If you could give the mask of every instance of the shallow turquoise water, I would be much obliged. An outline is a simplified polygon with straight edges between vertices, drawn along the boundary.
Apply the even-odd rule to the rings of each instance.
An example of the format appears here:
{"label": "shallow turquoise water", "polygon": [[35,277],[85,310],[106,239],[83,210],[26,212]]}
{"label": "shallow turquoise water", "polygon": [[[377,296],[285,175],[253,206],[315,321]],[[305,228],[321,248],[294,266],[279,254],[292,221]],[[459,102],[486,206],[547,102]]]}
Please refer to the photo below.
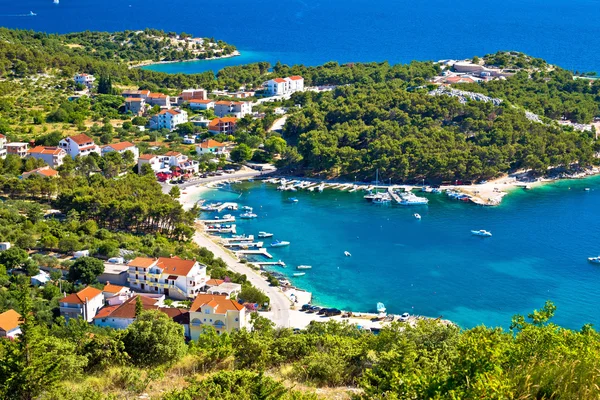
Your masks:
{"label": "shallow turquoise water", "polygon": [[[583,180],[554,183],[529,191],[516,190],[506,197],[500,207],[482,207],[451,200],[444,195],[429,195],[429,206],[406,207],[373,205],[363,200],[361,193],[348,193],[330,190],[323,193],[299,192],[293,194],[277,192],[274,186],[261,183],[246,183],[234,186],[242,195],[215,190],[202,195],[211,200],[229,200],[252,206],[259,217],[255,220],[238,220],[239,233],[257,234],[261,230],[275,233],[275,238],[292,242],[288,248],[268,249],[276,258],[286,262],[288,268],[274,267],[289,277],[296,285],[313,292],[314,303],[360,311],[375,311],[376,302],[383,301],[391,313],[410,312],[434,317],[443,316],[466,328],[481,324],[507,327],[514,313],[526,314],[551,299],[559,307],[554,321],[570,328],[579,328],[585,323],[598,323],[600,268],[588,263],[586,257],[600,255],[600,177]],[[297,264],[313,265],[304,277],[291,278]],[[487,239],[471,236],[470,229],[488,229],[494,236]],[[300,199],[296,205],[286,201],[291,195]],[[415,211],[422,215],[421,222],[412,217]],[[346,250],[352,253],[352,257],[343,256]]]}

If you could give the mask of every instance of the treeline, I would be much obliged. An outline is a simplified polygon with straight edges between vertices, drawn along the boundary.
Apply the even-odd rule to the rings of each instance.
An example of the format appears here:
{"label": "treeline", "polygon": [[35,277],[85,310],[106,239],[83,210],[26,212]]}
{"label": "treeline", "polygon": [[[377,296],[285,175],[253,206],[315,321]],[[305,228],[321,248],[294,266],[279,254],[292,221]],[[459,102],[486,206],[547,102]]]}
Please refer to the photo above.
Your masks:
{"label": "treeline", "polygon": [[296,146],[298,154],[290,153],[290,157],[281,164],[290,168],[299,168],[311,174],[324,173],[332,176],[357,177],[370,181],[378,168],[382,178],[398,181],[423,179],[440,180],[489,178],[514,169],[529,168],[543,174],[549,166],[569,166],[574,163],[588,165],[595,162],[594,152],[600,150],[591,132],[580,133],[529,121],[524,112],[504,103],[499,106],[475,101],[462,104],[454,98],[443,96],[430,96],[424,91],[404,91],[405,81],[395,80],[386,83],[340,87],[333,91],[318,94],[309,92],[297,94],[292,100],[303,105],[303,109],[289,117],[284,128],[284,136],[289,144]]}

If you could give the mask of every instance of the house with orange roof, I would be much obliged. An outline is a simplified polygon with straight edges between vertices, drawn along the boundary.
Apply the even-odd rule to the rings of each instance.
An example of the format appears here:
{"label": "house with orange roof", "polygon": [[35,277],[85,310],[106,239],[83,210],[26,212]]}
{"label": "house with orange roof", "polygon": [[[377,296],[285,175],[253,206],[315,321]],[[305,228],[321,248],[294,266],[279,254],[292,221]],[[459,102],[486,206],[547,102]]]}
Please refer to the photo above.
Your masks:
{"label": "house with orange roof", "polygon": [[35,175],[35,176],[39,176],[45,178],[58,178],[59,176],[59,172],[53,169],[48,166],[44,166],[33,170],[32,171],[24,172],[22,175],[23,179],[28,178]]}
{"label": "house with orange roof", "polygon": [[139,116],[143,114],[145,110],[146,100],[141,97],[126,97],[125,102],[125,113],[130,112],[134,115]]}
{"label": "house with orange roof", "polygon": [[137,162],[139,155],[139,149],[131,142],[126,141],[122,142],[106,145],[101,148],[102,157],[110,152],[117,152],[123,154],[128,151],[132,153],[134,157],[134,161]]}
{"label": "house with orange roof", "polygon": [[236,101],[217,101],[214,106],[214,112],[217,117],[224,117],[228,115],[233,116],[237,118],[242,118],[246,115],[251,114],[252,110],[252,106],[250,102]]}
{"label": "house with orange roof", "polygon": [[122,92],[122,96],[126,99],[131,98],[140,98],[146,102],[151,93],[150,90],[126,90]]}
{"label": "house with orange roof", "polygon": [[13,338],[20,334],[21,332],[20,326],[21,322],[21,315],[17,312],[11,309],[10,309],[5,312],[0,314],[0,338]]}
{"label": "house with orange roof", "polygon": [[60,315],[65,317],[67,321],[81,317],[87,322],[91,322],[98,311],[104,304],[104,296],[102,291],[93,287],[89,286],[80,291],[66,296],[59,301]]}
{"label": "house with orange roof", "polygon": [[152,118],[150,123],[150,127],[154,129],[168,129],[172,132],[180,124],[188,122],[188,115],[186,111],[179,109],[162,109],[157,115]]}
{"label": "house with orange roof", "polygon": [[215,105],[215,101],[210,99],[201,100],[199,99],[193,99],[188,101],[189,105],[189,107],[193,110],[203,110],[214,109]]}
{"label": "house with orange roof", "polygon": [[200,143],[196,145],[196,151],[198,155],[205,154],[213,154],[215,155],[228,154],[227,145],[212,139],[206,139]]}
{"label": "house with orange roof", "polygon": [[167,95],[160,93],[150,93],[146,99],[146,103],[150,104],[152,106],[167,107],[165,108],[171,107],[171,100],[169,95]]}
{"label": "house with orange roof", "polygon": [[206,327],[210,326],[214,328],[218,334],[226,332],[230,333],[248,327],[248,314],[244,306],[240,304],[235,300],[230,299],[226,296],[210,294],[198,294],[190,307],[189,315],[190,325],[190,336],[192,340],[197,340]]}
{"label": "house with orange roof", "polygon": [[[107,282],[102,291],[105,301],[107,301],[112,298],[122,299],[128,297],[131,292],[128,287],[112,284],[109,282]],[[117,302],[122,304],[122,300]],[[113,300],[112,304],[113,303],[117,300]]]}
{"label": "house with orange roof", "polygon": [[137,257],[128,263],[129,268],[127,280],[131,288],[141,291],[152,293],[161,294],[172,298],[184,300],[193,298],[206,287],[206,282],[209,278],[206,273],[206,266],[194,260],[186,260],[176,257],[163,257],[155,258]]}
{"label": "house with orange roof", "polygon": [[59,147],[65,150],[67,154],[74,158],[78,156],[86,156],[92,153],[96,153],[99,155],[101,154],[100,147],[96,145],[92,138],[84,134],[80,134],[72,136],[63,139],[59,141]]}
{"label": "house with orange roof", "polygon": [[33,148],[28,150],[27,155],[29,157],[43,160],[49,167],[55,168],[62,165],[64,157],[68,154],[66,152],[64,149],[54,146],[55,147],[47,146],[37,146]]}
{"label": "house with orange roof", "polygon": [[216,118],[210,121],[208,128],[208,132],[215,134],[223,133],[228,135],[233,134],[236,128],[238,119],[235,117],[225,117],[221,118]]}
{"label": "house with orange roof", "polygon": [[284,78],[278,78],[272,79],[268,81],[263,85],[267,94],[273,96],[277,96],[288,95],[298,91],[304,91],[304,79],[300,76],[291,76]]}
{"label": "house with orange roof", "polygon": [[163,303],[164,297],[154,297],[143,294],[137,294],[130,297],[120,304],[112,305],[108,305],[102,308],[93,319],[94,325],[116,329],[125,329],[135,321],[136,317],[136,304],[139,298],[144,311],[153,310],[157,310],[166,314],[174,321],[184,326],[184,335],[189,338],[189,312],[184,309],[165,307]]}

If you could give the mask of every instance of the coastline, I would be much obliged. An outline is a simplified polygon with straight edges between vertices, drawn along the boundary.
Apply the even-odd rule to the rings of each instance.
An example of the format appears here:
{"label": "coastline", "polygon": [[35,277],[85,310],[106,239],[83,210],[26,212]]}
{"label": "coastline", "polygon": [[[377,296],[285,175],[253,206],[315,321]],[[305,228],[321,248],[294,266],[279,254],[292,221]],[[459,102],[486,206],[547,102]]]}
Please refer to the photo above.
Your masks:
{"label": "coastline", "polygon": [[202,61],[209,61],[230,58],[241,56],[241,54],[237,49],[233,53],[226,55],[217,57],[213,57],[202,59],[180,60],[164,61],[160,61],[146,60],[135,63],[129,65],[129,68],[139,68],[154,65],[166,64],[177,63],[189,62]]}

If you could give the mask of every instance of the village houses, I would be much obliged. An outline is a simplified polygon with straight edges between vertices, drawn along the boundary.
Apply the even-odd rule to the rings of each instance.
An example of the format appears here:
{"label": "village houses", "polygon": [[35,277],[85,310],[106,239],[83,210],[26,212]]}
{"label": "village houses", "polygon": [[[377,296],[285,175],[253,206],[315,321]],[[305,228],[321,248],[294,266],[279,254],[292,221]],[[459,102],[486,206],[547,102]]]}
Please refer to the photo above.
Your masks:
{"label": "village houses", "polygon": [[59,301],[60,313],[67,321],[72,318],[82,317],[86,322],[91,322],[98,311],[104,304],[104,296],[102,291],[90,286],[78,292],[66,296]]}
{"label": "village houses", "polygon": [[236,128],[238,118],[232,117],[225,117],[223,118],[216,118],[210,121],[208,126],[208,130],[210,133],[217,134],[222,133],[230,135],[233,134]]}
{"label": "village houses", "polygon": [[7,155],[10,154],[16,155],[22,158],[26,157],[27,156],[28,148],[28,143],[20,142],[11,142],[13,143],[9,143],[5,144],[5,147]]}
{"label": "village houses", "polygon": [[102,157],[103,156],[111,152],[117,152],[123,155],[125,152],[129,151],[133,154],[134,158],[134,162],[137,162],[139,155],[139,150],[133,143],[125,141],[126,142],[122,142],[106,145],[101,148]]}
{"label": "village houses", "polygon": [[27,172],[24,172],[22,175],[23,178],[27,178],[31,176],[39,176],[43,178],[58,178],[59,176],[59,172],[53,169],[48,166],[44,166]]}
{"label": "village houses", "polygon": [[267,81],[264,86],[268,95],[274,96],[278,96],[287,95],[295,92],[304,90],[304,79],[300,76],[292,76],[285,78],[277,78]]}
{"label": "village houses", "polygon": [[217,155],[228,154],[229,152],[226,145],[212,139],[207,139],[196,145],[196,151],[198,155],[207,154],[212,154]]}
{"label": "village houses", "polygon": [[76,84],[80,84],[85,86],[88,90],[92,89],[95,78],[94,76],[90,74],[80,73],[81,74],[76,74],[74,77],[74,81]]}
{"label": "village houses", "polygon": [[33,148],[28,150],[28,157],[35,158],[33,159],[43,160],[46,164],[52,168],[56,168],[63,164],[63,159],[67,154],[65,150],[61,148],[57,147],[43,146],[37,146]]}
{"label": "village houses", "polygon": [[192,298],[204,288],[208,279],[206,272],[206,266],[194,260],[186,260],[176,257],[170,257],[150,258],[138,257],[128,263],[129,271],[128,281],[131,288],[146,292],[162,294],[174,298],[184,300]]}
{"label": "village houses", "polygon": [[65,150],[67,154],[74,158],[78,156],[86,156],[93,153],[101,154],[100,147],[96,145],[92,138],[84,134],[80,134],[68,137],[63,139],[59,141],[59,147]]}
{"label": "village houses", "polygon": [[224,117],[229,115],[233,116],[237,118],[242,118],[246,115],[251,114],[252,110],[251,102],[245,102],[237,101],[239,102],[227,101],[217,101],[214,106],[214,112],[217,117]]}
{"label": "village houses", "polygon": [[125,112],[130,112],[134,115],[138,116],[142,115],[145,111],[145,107],[146,103],[145,99],[140,97],[129,97],[125,99]]}
{"label": "village houses", "polygon": [[213,100],[208,99],[206,100],[189,100],[189,107],[193,110],[203,110],[214,109],[215,107],[215,101]]}
{"label": "village houses", "polygon": [[182,91],[181,96],[180,96],[182,101],[201,100],[206,100],[208,99],[207,92],[205,89],[187,89]]}
{"label": "village houses", "polygon": [[226,332],[228,333],[248,327],[248,315],[244,306],[224,295],[204,294],[197,295],[190,308],[189,316],[190,324],[190,336],[192,340],[197,340],[206,327],[213,327],[218,334]]}

